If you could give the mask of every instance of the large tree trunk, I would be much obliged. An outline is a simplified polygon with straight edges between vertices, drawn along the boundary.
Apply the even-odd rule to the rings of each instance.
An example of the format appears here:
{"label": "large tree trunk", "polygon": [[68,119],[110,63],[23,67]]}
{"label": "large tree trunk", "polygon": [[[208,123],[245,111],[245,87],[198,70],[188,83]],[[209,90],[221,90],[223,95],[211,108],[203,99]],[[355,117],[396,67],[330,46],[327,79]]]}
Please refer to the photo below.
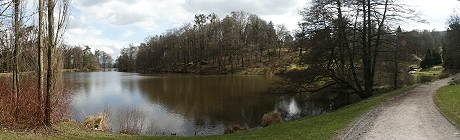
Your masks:
{"label": "large tree trunk", "polygon": [[[44,36],[43,31],[44,33],[44,5],[44,0],[39,0],[39,10],[38,8],[39,16],[38,43],[38,61],[39,65],[38,70],[38,90],[39,94],[38,99],[40,106],[40,110],[42,110],[42,114],[44,112],[43,108],[43,86],[44,78],[43,74],[44,70],[43,53],[44,43]],[[44,119],[43,122],[45,122]]]}
{"label": "large tree trunk", "polygon": [[387,14],[389,0],[386,0],[385,3],[384,14],[383,12],[382,18],[380,22],[379,24],[378,22],[378,27],[377,31],[375,44],[374,46],[373,59],[371,63],[371,76],[373,81],[371,82],[373,83],[375,82],[374,79],[376,72],[376,70],[377,58],[379,54],[379,50],[381,43],[381,39],[384,26],[386,18],[386,14]]}
{"label": "large tree trunk", "polygon": [[396,32],[397,33],[396,36],[396,40],[393,52],[394,58],[393,57],[394,61],[393,60],[394,64],[394,84],[393,82],[394,86],[393,84],[394,89],[395,89],[399,88],[398,84],[399,76],[399,63],[398,59],[399,53],[399,47],[400,47],[399,45],[401,29],[399,26]]}
{"label": "large tree trunk", "polygon": [[398,61],[397,52],[395,48],[394,55],[394,68],[395,66],[394,71],[394,84],[393,82],[394,86],[393,85],[394,89],[397,89],[398,87],[399,71],[399,65]]}
{"label": "large tree trunk", "polygon": [[19,71],[19,67],[18,69],[19,61],[18,54],[20,43],[19,45],[20,35],[20,21],[19,17],[20,7],[20,0],[14,0],[14,35],[15,33],[14,45],[13,58],[14,56],[13,71],[13,88],[15,105],[14,114],[16,123],[18,116],[18,106],[19,106],[18,102],[19,94],[18,96],[19,88],[18,90],[19,84],[19,75],[18,77]]}
{"label": "large tree trunk", "polygon": [[48,60],[47,81],[47,90],[45,102],[45,122],[44,122],[46,126],[51,126],[51,116],[50,118],[51,112],[51,97],[54,93],[54,84],[55,82],[53,68],[55,44],[54,39],[54,9],[55,5],[54,0],[48,0]]}
{"label": "large tree trunk", "polygon": [[370,21],[370,1],[363,0],[363,5],[362,3],[363,9],[363,28],[362,33],[363,31],[362,40],[362,45],[363,43],[362,52],[363,73],[364,87],[364,91],[358,95],[363,98],[366,98],[371,96],[372,95],[373,85],[373,78],[371,75],[372,71],[370,60],[371,62],[370,49],[371,45],[370,41],[371,33],[371,25],[369,19]]}
{"label": "large tree trunk", "polygon": [[372,49],[372,29],[371,10],[372,10],[371,6],[371,0],[367,0],[366,7],[367,5],[367,35],[367,47],[366,49],[368,53],[367,53],[363,55],[368,55],[367,58],[369,58],[365,61],[367,61],[367,65],[365,71],[366,76],[365,77],[365,94],[372,94],[373,90],[373,85],[374,79],[373,81],[374,76],[372,74],[373,69],[372,58],[373,57],[371,53],[370,53]]}

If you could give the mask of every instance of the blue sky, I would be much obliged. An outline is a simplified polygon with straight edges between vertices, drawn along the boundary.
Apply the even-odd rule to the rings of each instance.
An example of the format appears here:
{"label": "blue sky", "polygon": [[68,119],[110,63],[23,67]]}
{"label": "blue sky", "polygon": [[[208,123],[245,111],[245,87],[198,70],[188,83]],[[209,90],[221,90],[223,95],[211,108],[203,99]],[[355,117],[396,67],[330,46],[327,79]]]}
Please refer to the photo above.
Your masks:
{"label": "blue sky", "polygon": [[[72,45],[88,45],[95,49],[103,50],[115,57],[118,55],[121,48],[130,46],[128,44],[138,44],[144,41],[147,37],[161,34],[172,28],[176,28],[193,20],[194,13],[208,13],[213,12],[222,17],[232,11],[244,11],[259,15],[262,18],[268,21],[272,21],[276,24],[283,24],[287,26],[289,30],[296,30],[297,22],[302,18],[298,15],[298,11],[306,5],[308,0],[73,0],[71,9],[70,24],[65,37],[65,42]],[[451,15],[459,4],[456,0],[398,0],[407,4],[419,13],[421,17],[429,22],[425,24],[417,23],[405,23],[401,26],[406,30],[418,29],[439,30],[445,30],[447,18]]]}

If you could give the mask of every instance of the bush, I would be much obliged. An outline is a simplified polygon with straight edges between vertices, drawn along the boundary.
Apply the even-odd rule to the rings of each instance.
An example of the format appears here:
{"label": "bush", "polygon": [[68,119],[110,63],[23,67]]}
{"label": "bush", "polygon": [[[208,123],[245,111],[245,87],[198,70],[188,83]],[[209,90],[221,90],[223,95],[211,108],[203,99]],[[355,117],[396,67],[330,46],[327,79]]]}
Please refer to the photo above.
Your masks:
{"label": "bush", "polygon": [[[31,128],[44,125],[42,121],[44,116],[42,111],[43,103],[39,98],[39,93],[37,89],[36,77],[32,76],[24,76],[19,82],[19,90],[18,99],[16,103],[12,90],[12,78],[8,77],[0,77],[0,125],[18,128]],[[51,116],[52,122],[56,122],[68,117],[69,112],[70,98],[70,87],[66,86],[56,87],[57,90],[56,95],[51,96],[53,97],[51,101],[52,109]],[[15,113],[16,108],[17,108],[17,112]]]}
{"label": "bush", "polygon": [[283,120],[281,114],[282,113],[276,112],[270,112],[268,113],[267,113],[263,115],[261,125],[265,127],[276,124],[281,123]]}
{"label": "bush", "polygon": [[144,128],[145,122],[146,122],[145,118],[145,114],[142,112],[141,108],[135,107],[128,107],[130,108],[125,108],[121,110],[118,114],[118,120],[114,120],[116,121],[120,121],[118,122],[120,125],[120,133],[133,135],[137,135],[141,134]]}
{"label": "bush", "polygon": [[429,68],[433,66],[442,64],[442,58],[441,53],[437,51],[433,51],[430,49],[428,49],[424,59],[420,64],[421,68]]}
{"label": "bush", "polygon": [[86,118],[83,124],[88,128],[94,130],[100,131],[104,131],[108,130],[108,118],[106,114],[99,114],[101,115],[90,116]]}
{"label": "bush", "polygon": [[460,85],[460,79],[456,80],[455,80],[451,82],[450,81],[450,85]]}
{"label": "bush", "polygon": [[232,125],[230,126],[225,128],[224,133],[225,134],[229,134],[236,133],[241,131],[245,131],[249,129],[245,128],[244,128],[239,125]]}

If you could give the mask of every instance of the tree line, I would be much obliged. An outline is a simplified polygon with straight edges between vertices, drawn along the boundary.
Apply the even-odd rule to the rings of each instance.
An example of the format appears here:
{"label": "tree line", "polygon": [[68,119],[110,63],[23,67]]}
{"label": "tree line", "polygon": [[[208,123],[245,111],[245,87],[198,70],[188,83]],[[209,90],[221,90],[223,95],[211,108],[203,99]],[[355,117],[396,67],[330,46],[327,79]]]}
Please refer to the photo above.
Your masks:
{"label": "tree line", "polygon": [[244,12],[233,12],[222,19],[214,14],[197,14],[193,24],[187,24],[177,29],[173,29],[162,35],[152,37],[138,46],[131,46],[122,50],[120,56],[117,60],[117,65],[120,71],[157,72],[205,73],[214,72],[229,73],[252,66],[259,65],[268,65],[271,61],[280,57],[286,53],[286,50],[294,46],[294,38],[284,25],[275,25],[262,19],[255,15]]}
{"label": "tree line", "polygon": [[447,32],[431,31],[404,31],[398,26],[407,21],[424,22],[417,15],[415,11],[403,4],[393,0],[313,0],[310,5],[301,11],[302,20],[297,31],[291,33],[283,26],[264,21],[257,16],[243,12],[233,12],[221,19],[214,14],[205,15],[201,14],[196,15],[194,23],[185,25],[180,28],[169,31],[163,35],[151,37],[145,42],[137,46],[131,46],[122,50],[120,55],[116,61],[116,65],[120,71],[127,71],[148,73],[159,72],[209,73],[209,71],[215,71],[223,73],[229,73],[248,68],[269,66],[281,58],[288,56],[294,56],[293,51],[299,54],[291,59],[299,59],[298,63],[305,69],[294,72],[293,76],[287,77],[288,81],[293,81],[314,87],[301,87],[306,91],[314,91],[332,86],[349,89],[363,98],[372,96],[376,86],[385,86],[390,85],[394,88],[398,88],[404,85],[405,79],[409,77],[407,70],[414,65],[421,65],[425,68],[435,65],[444,64],[447,69],[459,68],[458,38],[460,23],[459,17],[453,16],[449,22],[449,28]]}
{"label": "tree line", "polygon": [[443,52],[444,66],[449,69],[460,69],[460,19],[460,15],[455,15],[455,14],[450,17],[450,18],[448,22],[449,24],[446,37],[446,44],[443,49]]}
{"label": "tree line", "polygon": [[113,67],[113,63],[114,61],[111,56],[111,55],[103,51],[99,50],[95,50],[93,54],[90,47],[88,46],[82,47],[78,46],[62,45],[61,49],[60,47],[60,52],[65,56],[63,59],[63,68],[66,69],[75,69],[79,71],[90,71],[105,70]]}

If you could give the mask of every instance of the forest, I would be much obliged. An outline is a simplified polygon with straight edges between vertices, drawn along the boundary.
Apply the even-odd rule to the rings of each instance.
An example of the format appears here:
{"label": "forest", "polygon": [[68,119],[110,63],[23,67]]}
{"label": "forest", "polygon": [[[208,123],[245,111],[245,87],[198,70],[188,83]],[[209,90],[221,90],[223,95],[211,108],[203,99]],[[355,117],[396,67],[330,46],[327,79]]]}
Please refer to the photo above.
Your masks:
{"label": "forest", "polygon": [[275,25],[274,23],[265,21],[256,15],[244,12],[233,12],[222,19],[215,14],[197,14],[193,24],[188,24],[180,28],[171,30],[163,35],[156,36],[147,39],[148,41],[137,46],[133,46],[126,48],[121,51],[121,55],[117,60],[118,67],[120,71],[140,72],[149,73],[155,72],[160,73],[189,73],[218,74],[233,73],[244,69],[258,66],[271,67],[282,56],[290,53],[292,47],[296,46],[293,35],[282,25]]}
{"label": "forest", "polygon": [[85,46],[84,48],[79,46],[75,46],[63,45],[63,46],[59,48],[60,52],[65,56],[66,56],[63,60],[63,69],[73,69],[79,71],[91,71],[106,70],[110,68],[113,68],[113,64],[114,60],[112,59],[111,55],[103,51],[97,50],[95,50],[93,54],[93,52],[89,46]]}

